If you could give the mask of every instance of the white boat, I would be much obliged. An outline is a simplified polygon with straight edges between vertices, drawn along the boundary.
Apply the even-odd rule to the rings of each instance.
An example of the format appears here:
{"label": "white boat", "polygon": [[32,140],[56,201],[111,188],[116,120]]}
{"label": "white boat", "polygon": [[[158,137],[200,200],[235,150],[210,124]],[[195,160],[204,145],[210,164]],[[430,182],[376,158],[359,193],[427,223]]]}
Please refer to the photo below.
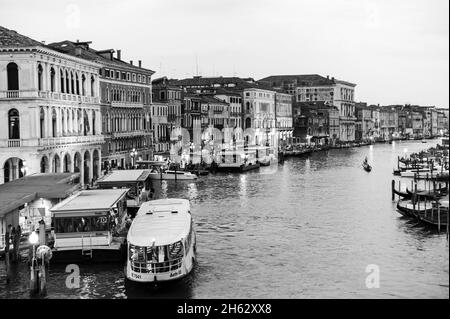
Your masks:
{"label": "white boat", "polygon": [[150,179],[155,180],[194,180],[198,178],[197,175],[190,172],[181,171],[167,170],[160,170],[159,172],[155,171],[150,172],[149,177]]}
{"label": "white boat", "polygon": [[196,257],[196,238],[191,214],[189,201],[185,199],[161,199],[143,203],[140,208],[127,234],[128,252],[125,274],[126,279],[137,282],[161,282],[179,279],[190,273],[193,268]]}

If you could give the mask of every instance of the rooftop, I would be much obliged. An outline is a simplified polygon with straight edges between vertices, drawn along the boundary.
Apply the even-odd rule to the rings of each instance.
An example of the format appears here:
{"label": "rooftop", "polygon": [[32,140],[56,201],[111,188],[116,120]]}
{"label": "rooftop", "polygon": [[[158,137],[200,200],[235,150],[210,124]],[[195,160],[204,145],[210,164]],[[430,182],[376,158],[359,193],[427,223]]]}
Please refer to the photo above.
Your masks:
{"label": "rooftop", "polygon": [[11,30],[4,27],[0,26],[0,47],[25,47],[40,46],[44,46],[44,44],[28,37],[20,34],[15,31],[16,30]]}
{"label": "rooftop", "polygon": [[[46,46],[52,49],[57,51],[88,60],[100,63],[100,64],[105,63],[114,65],[118,67],[124,67],[133,69],[137,71],[145,72],[154,73],[154,71],[137,66],[126,62],[115,57],[113,57],[110,59],[102,55],[101,53],[109,52],[113,53],[115,50],[95,50],[89,47],[89,42],[75,42],[64,40],[64,41],[52,43]],[[76,48],[82,49],[77,52]]]}
{"label": "rooftop", "polygon": [[130,189],[107,189],[85,190],[79,192],[67,198],[50,209],[53,212],[67,212],[71,211],[94,210],[108,210],[114,206],[116,202],[120,200]]}
{"label": "rooftop", "polygon": [[348,82],[336,79],[333,76],[332,78],[326,77],[316,74],[306,74],[304,75],[274,75],[258,80],[258,82],[264,82],[271,86],[280,86],[284,82],[295,82],[297,86],[320,86],[333,85],[337,83],[345,84],[346,85],[355,86],[355,84]]}
{"label": "rooftop", "polygon": [[114,183],[121,182],[125,183],[130,182],[135,182],[144,181],[149,177],[150,171],[148,170],[115,170],[100,180],[96,181],[99,185],[109,183]]}
{"label": "rooftop", "polygon": [[54,199],[65,198],[79,189],[81,185],[73,183],[73,181],[80,173],[47,173],[45,174],[34,174],[0,185],[0,216],[8,213],[15,209],[16,209],[27,203],[39,198]]}

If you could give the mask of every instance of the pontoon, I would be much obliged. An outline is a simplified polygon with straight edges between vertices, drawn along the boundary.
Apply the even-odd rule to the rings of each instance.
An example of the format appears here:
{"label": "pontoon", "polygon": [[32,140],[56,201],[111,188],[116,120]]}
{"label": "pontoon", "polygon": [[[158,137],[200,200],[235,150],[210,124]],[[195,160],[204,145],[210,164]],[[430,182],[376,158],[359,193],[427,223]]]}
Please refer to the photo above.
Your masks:
{"label": "pontoon", "polygon": [[129,189],[99,189],[95,190],[83,190],[67,198],[50,209],[52,216],[54,230],[53,259],[59,261],[94,259],[99,261],[120,260],[123,256],[122,251],[125,235],[119,235],[126,227],[127,212],[126,199],[126,195]]}

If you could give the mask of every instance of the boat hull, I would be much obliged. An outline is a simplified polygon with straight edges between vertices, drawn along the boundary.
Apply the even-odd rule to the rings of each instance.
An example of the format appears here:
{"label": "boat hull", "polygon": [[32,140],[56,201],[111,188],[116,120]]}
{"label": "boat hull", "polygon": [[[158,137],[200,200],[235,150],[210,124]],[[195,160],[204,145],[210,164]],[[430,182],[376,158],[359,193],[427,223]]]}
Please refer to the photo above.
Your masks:
{"label": "boat hull", "polygon": [[192,174],[193,175],[179,174],[171,174],[161,173],[163,174],[156,173],[152,173],[148,176],[152,180],[196,180],[197,178],[197,176]]}
{"label": "boat hull", "polygon": [[219,165],[216,170],[218,172],[244,172],[257,169],[261,168],[259,163],[254,163],[256,164],[242,165],[239,166],[235,165],[227,165],[219,164]]}

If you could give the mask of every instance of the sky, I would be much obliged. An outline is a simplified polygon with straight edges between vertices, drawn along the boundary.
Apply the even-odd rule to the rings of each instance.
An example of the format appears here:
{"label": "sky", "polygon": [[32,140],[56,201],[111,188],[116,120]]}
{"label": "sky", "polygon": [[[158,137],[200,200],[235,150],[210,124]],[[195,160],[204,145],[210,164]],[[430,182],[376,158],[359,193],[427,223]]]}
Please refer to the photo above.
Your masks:
{"label": "sky", "polygon": [[449,108],[449,0],[208,0],[54,0],[0,0],[0,24],[39,41],[53,42],[65,40],[91,41],[94,49],[121,49],[123,61],[142,60],[143,66],[156,72],[154,77],[184,78],[196,75],[252,77],[257,80],[270,75],[285,74],[321,74],[357,84],[354,100],[383,105],[407,103]]}

